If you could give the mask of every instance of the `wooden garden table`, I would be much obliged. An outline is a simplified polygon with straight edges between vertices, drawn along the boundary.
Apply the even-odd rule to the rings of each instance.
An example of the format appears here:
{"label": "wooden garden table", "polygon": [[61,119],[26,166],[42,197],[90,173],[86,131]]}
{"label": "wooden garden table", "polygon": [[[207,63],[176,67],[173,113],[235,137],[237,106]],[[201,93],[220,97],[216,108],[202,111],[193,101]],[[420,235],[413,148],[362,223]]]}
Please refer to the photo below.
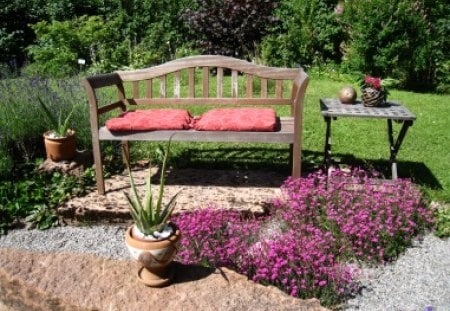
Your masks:
{"label": "wooden garden table", "polygon": [[[393,180],[397,179],[397,166],[396,157],[409,127],[413,125],[414,120],[416,120],[416,116],[405,107],[398,102],[393,101],[389,101],[386,106],[380,107],[365,107],[359,100],[352,104],[343,104],[337,99],[325,98],[327,99],[320,99],[320,103],[321,113],[326,123],[326,135],[325,142],[324,161],[327,171],[331,165],[331,121],[335,120],[339,117],[362,118],[373,119],[387,119],[387,124],[388,136],[390,148],[390,161]],[[392,120],[402,124],[398,136],[394,139]]]}

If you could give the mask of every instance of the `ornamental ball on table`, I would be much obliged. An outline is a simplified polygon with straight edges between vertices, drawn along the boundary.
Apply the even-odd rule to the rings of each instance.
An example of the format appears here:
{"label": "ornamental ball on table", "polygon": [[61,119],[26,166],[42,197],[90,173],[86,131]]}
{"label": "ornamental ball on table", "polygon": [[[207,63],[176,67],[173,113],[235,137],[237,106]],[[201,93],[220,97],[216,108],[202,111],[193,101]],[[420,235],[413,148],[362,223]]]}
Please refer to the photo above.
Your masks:
{"label": "ornamental ball on table", "polygon": [[350,86],[346,86],[341,89],[338,94],[338,97],[341,103],[346,104],[352,104],[355,102],[357,95],[357,94],[354,88]]}

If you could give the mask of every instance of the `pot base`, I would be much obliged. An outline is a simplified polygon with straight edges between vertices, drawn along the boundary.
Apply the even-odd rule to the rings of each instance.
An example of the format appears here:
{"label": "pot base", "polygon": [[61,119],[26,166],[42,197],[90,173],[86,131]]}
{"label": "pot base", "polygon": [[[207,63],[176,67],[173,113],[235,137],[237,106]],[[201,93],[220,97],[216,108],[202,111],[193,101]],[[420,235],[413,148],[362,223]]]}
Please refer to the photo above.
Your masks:
{"label": "pot base", "polygon": [[165,268],[154,269],[150,270],[142,266],[138,271],[137,275],[140,282],[147,286],[152,287],[162,287],[170,284],[174,277],[174,272],[170,266]]}

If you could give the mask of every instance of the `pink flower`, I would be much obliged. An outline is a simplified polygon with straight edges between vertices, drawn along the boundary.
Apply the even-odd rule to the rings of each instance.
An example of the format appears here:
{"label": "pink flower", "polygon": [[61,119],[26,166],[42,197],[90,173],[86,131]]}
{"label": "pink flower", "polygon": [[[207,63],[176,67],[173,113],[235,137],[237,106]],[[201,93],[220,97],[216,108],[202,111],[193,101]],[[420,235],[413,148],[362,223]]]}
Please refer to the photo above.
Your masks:
{"label": "pink flower", "polygon": [[364,81],[366,85],[375,89],[380,89],[381,85],[381,78],[369,76],[366,76]]}

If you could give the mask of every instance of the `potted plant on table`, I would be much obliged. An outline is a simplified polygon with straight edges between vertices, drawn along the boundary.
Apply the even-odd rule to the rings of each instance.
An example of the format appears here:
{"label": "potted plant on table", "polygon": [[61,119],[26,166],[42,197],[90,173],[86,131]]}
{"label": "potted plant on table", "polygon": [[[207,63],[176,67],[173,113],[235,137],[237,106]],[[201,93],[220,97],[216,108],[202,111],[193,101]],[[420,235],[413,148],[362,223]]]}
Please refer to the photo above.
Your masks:
{"label": "potted plant on table", "polygon": [[41,108],[47,118],[50,122],[52,129],[45,132],[44,135],[44,140],[47,157],[49,159],[56,162],[66,160],[70,160],[74,157],[76,152],[75,135],[75,131],[68,126],[73,114],[75,106],[72,109],[64,120],[61,111],[56,116],[51,110],[38,96],[38,101]]}
{"label": "potted plant on table", "polygon": [[361,83],[361,94],[363,105],[367,107],[375,107],[382,106],[386,104],[387,95],[389,94],[385,86],[389,79],[382,80],[381,78],[369,76],[366,76]]}
{"label": "potted plant on table", "polygon": [[126,159],[126,165],[129,173],[132,195],[125,193],[130,209],[134,224],[128,228],[125,234],[125,243],[133,259],[137,260],[143,265],[138,271],[138,279],[147,286],[156,287],[160,287],[169,284],[172,280],[174,275],[169,266],[177,252],[177,245],[181,237],[180,229],[174,224],[168,221],[175,207],[175,201],[178,193],[171,198],[167,204],[163,205],[162,200],[164,192],[165,176],[165,170],[170,148],[170,140],[167,149],[164,155],[161,172],[158,197],[156,200],[153,196],[151,185],[151,167],[150,165],[144,201],[141,201],[132,175],[128,159]]}

